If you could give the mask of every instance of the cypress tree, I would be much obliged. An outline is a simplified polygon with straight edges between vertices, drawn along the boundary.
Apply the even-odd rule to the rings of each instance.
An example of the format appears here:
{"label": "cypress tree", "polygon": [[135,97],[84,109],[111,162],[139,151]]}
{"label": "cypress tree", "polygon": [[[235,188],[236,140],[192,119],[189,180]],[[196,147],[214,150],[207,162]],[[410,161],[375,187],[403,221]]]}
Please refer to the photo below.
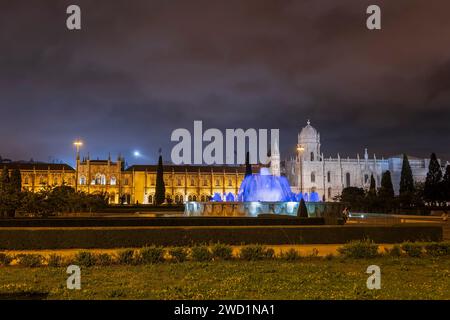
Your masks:
{"label": "cypress tree", "polygon": [[302,198],[299,204],[297,212],[297,217],[306,218],[308,218],[308,211],[306,205],[306,204],[303,198]]}
{"label": "cypress tree", "polygon": [[389,170],[385,172],[382,174],[381,185],[379,192],[379,197],[382,199],[393,199],[394,197],[394,190],[391,177],[390,171]]}
{"label": "cypress tree", "polygon": [[441,186],[442,174],[441,168],[436,156],[433,152],[430,159],[429,168],[427,175],[424,187],[424,196],[425,200],[435,203],[441,200],[442,194]]}
{"label": "cypress tree", "polygon": [[11,188],[13,192],[18,193],[20,193],[22,189],[21,178],[21,174],[19,169],[14,169],[11,174],[10,183]]}
{"label": "cypress tree", "polygon": [[400,195],[415,193],[414,181],[413,177],[412,172],[408,158],[406,154],[403,155],[403,160],[401,174],[400,187],[399,191]]}
{"label": "cypress tree", "polygon": [[0,191],[5,191],[8,189],[10,181],[9,174],[9,170],[8,170],[5,165],[0,176]]}
{"label": "cypress tree", "polygon": [[162,156],[160,155],[159,157],[157,169],[156,183],[155,190],[155,199],[156,205],[160,205],[164,203],[165,199],[165,187],[163,174],[164,174],[163,164],[162,160]]}
{"label": "cypress tree", "polygon": [[376,195],[376,182],[373,176],[373,173],[370,178],[370,182],[369,193],[371,195]]}
{"label": "cypress tree", "polygon": [[252,174],[252,167],[250,163],[249,156],[249,152],[247,152],[246,155],[246,163],[245,161],[246,168],[245,173],[245,177],[253,175]]}
{"label": "cypress tree", "polygon": [[443,199],[445,201],[450,201],[450,165],[447,165],[446,168],[442,183]]}

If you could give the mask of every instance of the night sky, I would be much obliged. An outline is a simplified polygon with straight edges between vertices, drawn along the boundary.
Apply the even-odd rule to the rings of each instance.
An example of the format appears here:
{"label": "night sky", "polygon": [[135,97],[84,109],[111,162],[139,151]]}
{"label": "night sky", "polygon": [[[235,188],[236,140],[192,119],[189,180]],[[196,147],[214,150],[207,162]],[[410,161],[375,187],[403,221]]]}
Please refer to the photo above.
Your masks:
{"label": "night sky", "polygon": [[[169,136],[175,128],[188,128],[192,133],[194,120],[203,120],[204,128],[280,128],[282,159],[294,151],[298,132],[308,119],[320,131],[324,156],[354,156],[366,147],[379,158],[402,153],[424,157],[435,151],[440,158],[450,161],[450,2],[446,0],[397,0],[393,1],[335,0],[154,0],[112,1],[0,0],[0,156],[17,160],[63,161],[73,164],[75,152],[72,143],[78,137],[84,141],[83,153],[90,152],[91,159],[121,152],[129,163],[154,163],[160,146],[167,161],[173,144]],[[365,28],[366,9],[369,4],[379,4],[382,9],[382,31],[370,31]],[[69,31],[66,27],[66,7],[71,4],[79,4],[82,11],[82,31]],[[133,150],[139,150],[144,157],[135,160]]]}

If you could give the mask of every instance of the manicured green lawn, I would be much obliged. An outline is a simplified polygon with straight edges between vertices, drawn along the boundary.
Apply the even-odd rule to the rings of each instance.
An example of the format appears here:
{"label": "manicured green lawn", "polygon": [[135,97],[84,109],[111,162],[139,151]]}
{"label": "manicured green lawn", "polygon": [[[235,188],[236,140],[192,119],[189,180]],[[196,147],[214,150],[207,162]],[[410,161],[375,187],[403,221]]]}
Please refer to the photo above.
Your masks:
{"label": "manicured green lawn", "polygon": [[[18,297],[25,293],[48,293],[47,299],[450,299],[450,258],[401,258],[381,257],[375,259],[359,260],[335,258],[329,260],[321,258],[306,258],[293,262],[270,260],[253,262],[237,261],[209,262],[210,263],[188,262],[178,264],[168,263],[153,265],[96,267],[82,268],[81,282],[82,286],[81,290],[66,290],[66,268],[41,267],[37,268],[9,267],[0,267],[0,298]],[[365,273],[368,266],[373,264],[381,266],[381,290],[367,290],[366,281],[369,275]]]}

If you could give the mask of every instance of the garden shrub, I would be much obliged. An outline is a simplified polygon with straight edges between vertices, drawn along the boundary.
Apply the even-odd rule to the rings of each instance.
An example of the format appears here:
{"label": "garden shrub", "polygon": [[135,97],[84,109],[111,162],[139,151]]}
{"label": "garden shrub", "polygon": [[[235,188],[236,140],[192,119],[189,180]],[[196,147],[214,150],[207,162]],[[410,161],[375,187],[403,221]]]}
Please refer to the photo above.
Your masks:
{"label": "garden shrub", "polygon": [[6,266],[8,265],[12,262],[13,258],[14,257],[6,253],[0,252],[0,266]]}
{"label": "garden shrub", "polygon": [[378,256],[378,245],[368,240],[359,240],[355,241],[352,241],[337,249],[338,252],[345,257],[350,258],[373,258]]}
{"label": "garden shrub", "polygon": [[186,261],[188,256],[188,252],[186,248],[180,247],[174,247],[169,250],[169,253],[173,262],[174,262],[180,263]]}
{"label": "garden shrub", "polygon": [[402,250],[405,251],[406,254],[411,257],[418,257],[422,256],[423,246],[421,243],[418,243],[406,242],[401,245]]}
{"label": "garden shrub", "polygon": [[123,249],[125,250],[120,250],[117,254],[117,261],[119,264],[126,265],[131,265],[139,263],[140,257],[135,257],[135,253],[134,250],[130,249]]}
{"label": "garden shrub", "polygon": [[192,260],[200,262],[211,261],[212,259],[212,254],[208,247],[206,246],[194,246],[191,250],[191,256]]}
{"label": "garden shrub", "polygon": [[244,260],[251,261],[273,258],[274,254],[274,253],[273,249],[267,249],[266,247],[259,245],[250,245],[242,248],[241,248],[240,252],[239,257]]}
{"label": "garden shrub", "polygon": [[331,260],[335,258],[333,257],[335,257],[333,253],[329,253],[327,254],[326,254],[324,258],[327,260]]}
{"label": "garden shrub", "polygon": [[213,246],[211,250],[212,255],[213,259],[218,260],[228,260],[232,259],[233,255],[233,250],[231,246],[223,244],[218,243]]}
{"label": "garden shrub", "polygon": [[62,256],[57,254],[50,254],[47,261],[49,267],[58,267],[62,266],[63,262]]}
{"label": "garden shrub", "polygon": [[37,267],[41,266],[44,260],[45,260],[43,256],[38,254],[21,254],[16,256],[18,265],[26,267]]}
{"label": "garden shrub", "polygon": [[310,259],[311,258],[315,258],[319,256],[319,250],[317,248],[313,248],[312,252],[309,254]]}
{"label": "garden shrub", "polygon": [[450,242],[431,242],[433,243],[429,243],[425,244],[425,249],[427,254],[434,257],[450,255]]}
{"label": "garden shrub", "polygon": [[281,259],[289,261],[294,261],[300,259],[301,257],[300,253],[295,249],[291,248],[285,252],[282,251],[279,256]]}
{"label": "garden shrub", "polygon": [[143,263],[148,264],[152,264],[164,262],[164,256],[165,252],[164,248],[160,247],[153,246],[151,247],[145,247],[141,249],[140,250],[140,256],[142,260]]}
{"label": "garden shrub", "polygon": [[110,254],[104,253],[100,253],[95,255],[95,264],[99,266],[109,266],[113,264],[113,258]]}
{"label": "garden shrub", "polygon": [[402,255],[402,251],[400,245],[396,244],[390,249],[389,248],[385,248],[385,254],[392,257],[400,257]]}
{"label": "garden shrub", "polygon": [[96,262],[95,260],[95,256],[91,252],[85,251],[80,251],[74,256],[74,260],[73,263],[77,265],[85,267],[89,267],[94,266]]}

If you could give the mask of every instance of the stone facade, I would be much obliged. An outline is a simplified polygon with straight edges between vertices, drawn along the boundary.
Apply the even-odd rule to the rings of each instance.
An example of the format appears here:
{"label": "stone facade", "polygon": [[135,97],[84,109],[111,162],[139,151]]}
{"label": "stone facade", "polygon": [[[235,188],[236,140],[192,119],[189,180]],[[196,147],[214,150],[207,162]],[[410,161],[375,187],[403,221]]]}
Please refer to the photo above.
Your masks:
{"label": "stone facade", "polygon": [[[392,180],[395,192],[398,194],[402,164],[403,157],[402,155],[379,159],[374,155],[370,157],[366,148],[362,158],[357,154],[356,158],[343,158],[338,154],[335,158],[329,157],[325,157],[321,150],[320,134],[317,131],[308,121],[307,125],[302,129],[298,136],[297,155],[284,162],[283,173],[287,176],[291,186],[292,191],[296,193],[300,192],[309,194],[314,191],[318,193],[321,199],[328,201],[332,201],[334,197],[340,195],[343,188],[351,186],[365,188],[369,188],[370,184],[370,176],[373,175],[375,179],[377,187],[380,187],[381,179],[383,173],[388,170],[391,172]],[[421,159],[409,156],[408,157],[415,182],[424,182],[428,171],[429,159]]]}

